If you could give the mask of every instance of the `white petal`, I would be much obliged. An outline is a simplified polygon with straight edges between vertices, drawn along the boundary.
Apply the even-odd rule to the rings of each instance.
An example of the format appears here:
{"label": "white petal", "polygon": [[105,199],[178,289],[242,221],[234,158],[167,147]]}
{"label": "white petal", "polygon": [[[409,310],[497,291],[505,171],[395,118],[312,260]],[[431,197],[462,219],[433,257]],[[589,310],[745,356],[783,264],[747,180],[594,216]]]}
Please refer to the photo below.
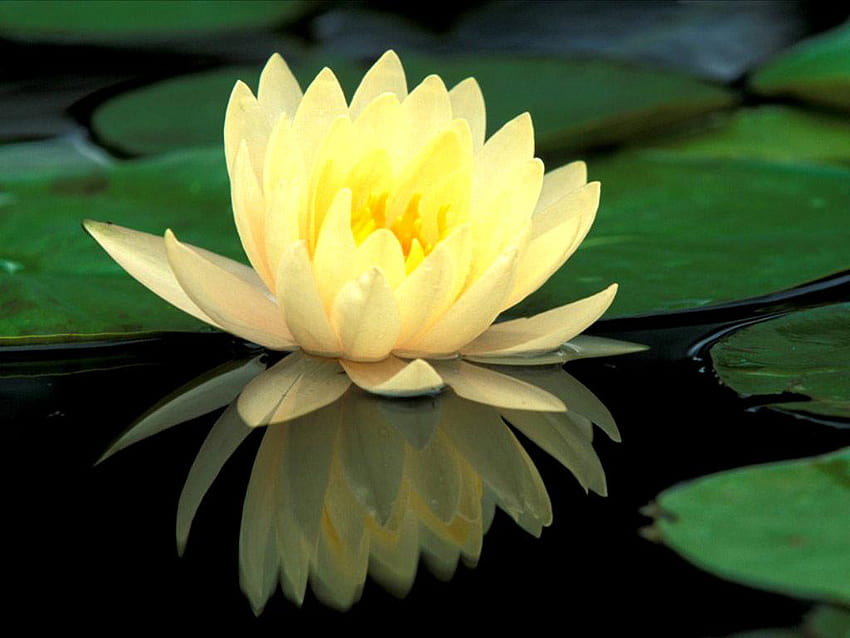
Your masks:
{"label": "white petal", "polygon": [[266,203],[255,174],[251,167],[246,144],[244,140],[236,158],[231,177],[231,196],[235,222],[242,245],[251,264],[268,289],[272,289],[274,285],[273,279],[266,257],[266,249],[264,240],[265,232]]}
{"label": "white petal", "polygon": [[335,360],[320,359],[297,352],[286,357],[250,382],[244,389],[237,402],[240,415],[249,426],[255,427],[291,420],[330,404],[341,396],[351,384]]}
{"label": "white petal", "polygon": [[352,119],[356,119],[366,106],[383,93],[394,93],[401,102],[407,95],[407,85],[404,70],[395,51],[389,50],[381,56],[363,77],[351,101],[350,110]]}
{"label": "white petal", "polygon": [[82,223],[86,230],[117,263],[139,282],[166,301],[183,311],[219,329],[224,329],[194,302],[185,292],[175,277],[169,264],[164,239],[158,236],[133,230],[109,223],[86,220]]}
{"label": "white petal", "polygon": [[564,412],[566,408],[560,398],[538,387],[507,375],[461,361],[434,361],[432,363],[437,372],[455,392],[459,396],[472,401],[502,408],[559,412]]}
{"label": "white petal", "polygon": [[213,261],[197,250],[178,241],[169,229],[164,237],[169,263],[178,281],[193,301],[226,330],[241,337],[272,349],[286,350],[296,347],[279,307],[270,297],[267,290],[253,271],[235,262]]}
{"label": "white petal", "polygon": [[400,328],[400,318],[398,305],[382,271],[377,267],[372,267],[355,280],[348,282],[339,292],[335,298],[331,312],[331,319],[339,338],[345,358],[360,361],[379,361],[389,354],[396,343]]}
{"label": "white petal", "polygon": [[462,354],[484,355],[537,354],[555,350],[584,330],[604,314],[613,301],[617,290],[617,284],[613,284],[604,290],[589,297],[539,314],[529,318],[522,318],[493,325],[476,339],[461,349]]}
{"label": "white petal", "polygon": [[541,210],[547,207],[568,193],[579,188],[587,183],[587,169],[584,161],[575,161],[548,172],[544,177],[543,185],[537,209]]}
{"label": "white petal", "polygon": [[258,91],[258,102],[271,120],[275,121],[282,113],[291,117],[295,112],[302,98],[302,93],[299,83],[280,54],[275,53],[270,57],[263,70],[260,77]]}
{"label": "white petal", "polygon": [[453,117],[465,119],[469,122],[472,133],[473,147],[476,152],[484,145],[486,130],[486,111],[484,98],[479,85],[474,78],[467,78],[459,83],[450,90],[449,95],[452,107]]}
{"label": "white petal", "polygon": [[383,360],[372,363],[355,362],[343,359],[340,363],[353,382],[366,391],[376,394],[393,397],[403,397],[414,396],[436,392],[444,386],[443,380],[428,362],[421,359],[406,362],[394,356],[390,356]]}
{"label": "white petal", "polygon": [[314,353],[332,357],[340,354],[339,340],[328,319],[319,293],[306,245],[304,240],[289,246],[281,258],[277,279],[278,285],[277,293],[280,306],[284,309],[288,326],[296,342],[304,349]]}

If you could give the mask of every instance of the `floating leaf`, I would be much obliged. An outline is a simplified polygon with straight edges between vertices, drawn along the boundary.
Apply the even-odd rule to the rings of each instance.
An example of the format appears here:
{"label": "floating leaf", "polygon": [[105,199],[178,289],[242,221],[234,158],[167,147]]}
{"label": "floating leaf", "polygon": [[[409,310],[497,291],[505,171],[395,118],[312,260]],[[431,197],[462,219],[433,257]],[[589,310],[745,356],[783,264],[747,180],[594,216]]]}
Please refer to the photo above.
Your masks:
{"label": "floating leaf", "polygon": [[43,179],[47,177],[72,176],[78,177],[102,173],[111,160],[98,148],[90,145],[76,135],[52,139],[4,145],[0,145],[0,190],[5,181],[30,178]]}
{"label": "floating leaf", "polygon": [[[172,78],[118,96],[108,101],[94,112],[92,126],[98,137],[106,143],[130,154],[152,154],[194,146],[221,144],[225,110],[229,96],[237,80],[246,81],[255,91],[260,67],[243,67],[237,66]],[[362,76],[361,68],[349,62],[334,65],[334,69],[343,83],[350,87]],[[310,73],[319,71],[322,66],[315,61],[305,61],[296,68],[301,78],[312,77]]]}
{"label": "floating leaf", "polygon": [[769,95],[790,95],[802,100],[839,108],[845,110],[850,109],[850,22],[826,33],[800,42],[759,71],[752,79],[752,85],[758,92]]}
{"label": "floating leaf", "polygon": [[[429,73],[438,73],[451,85],[473,75],[483,87],[491,132],[525,110],[532,112],[538,147],[543,150],[581,148],[597,145],[617,143],[731,104],[733,97],[722,89],[674,74],[655,72],[603,61],[571,61],[542,59],[429,57],[414,54],[403,58],[411,87]],[[121,95],[107,102],[95,112],[92,125],[101,139],[128,152],[144,154],[220,141],[226,101],[236,79],[255,81],[259,68],[231,67],[210,72],[174,78]],[[350,62],[334,62],[332,66],[350,97],[363,70]],[[329,60],[315,56],[293,65],[296,74],[304,84]]]}
{"label": "floating leaf", "polygon": [[739,393],[749,395],[767,395],[791,392],[811,397],[811,401],[787,402],[772,404],[783,409],[823,415],[850,418],[850,304],[846,303],[795,312],[782,317],[746,327],[721,339],[711,350],[713,364],[721,380]]}
{"label": "floating leaf", "polygon": [[655,530],[665,544],[699,567],[727,579],[750,586],[795,596],[818,599],[846,605],[850,602],[850,480],[850,447],[830,455],[733,470],[698,479],[672,488],[660,494],[657,500]]}
{"label": "floating leaf", "polygon": [[730,114],[716,114],[709,125],[680,136],[652,144],[653,148],[662,149],[690,156],[718,158],[749,158],[788,162],[805,161],[841,163],[850,161],[850,125],[845,118],[816,113],[780,106],[763,106],[740,109]]}
{"label": "floating leaf", "polygon": [[686,158],[671,153],[641,152],[589,163],[590,178],[603,182],[601,205],[593,229],[576,254],[539,290],[509,314],[534,313],[599,290],[616,281],[621,285],[608,317],[696,308],[782,290],[850,267],[850,170],[836,167],[768,163],[759,161]]}
{"label": "floating leaf", "polygon": [[159,0],[141,3],[118,0],[105,0],[82,2],[75,0],[4,0],[0,5],[0,33],[43,40],[102,41],[124,42],[126,38],[165,37],[183,33],[193,35],[270,26],[301,15],[309,3],[299,0],[241,0],[237,2],[222,2],[218,0]]}
{"label": "floating leaf", "polygon": [[162,301],[126,275],[81,228],[80,221],[85,217],[112,221],[157,234],[170,227],[188,242],[199,244],[232,257],[241,255],[229,208],[229,190],[221,149],[200,150],[151,161],[131,163],[109,167],[94,175],[48,177],[3,185],[10,190],[0,202],[0,237],[15,238],[0,249],[0,343],[31,343],[58,335],[63,340],[96,336],[101,333],[128,334],[167,330],[202,330],[204,325]]}

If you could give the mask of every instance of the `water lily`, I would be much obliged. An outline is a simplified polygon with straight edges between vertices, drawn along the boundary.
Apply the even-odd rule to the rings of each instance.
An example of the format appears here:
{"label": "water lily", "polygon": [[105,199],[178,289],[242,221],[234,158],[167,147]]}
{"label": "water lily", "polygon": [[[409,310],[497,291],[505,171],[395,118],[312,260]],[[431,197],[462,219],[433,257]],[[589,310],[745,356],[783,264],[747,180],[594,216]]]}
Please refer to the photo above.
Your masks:
{"label": "water lily", "polygon": [[599,199],[599,183],[587,183],[585,164],[577,162],[544,174],[543,162],[534,157],[534,134],[529,114],[518,115],[485,141],[485,104],[478,84],[470,77],[449,90],[438,76],[430,75],[409,93],[399,57],[390,50],[367,72],[349,103],[331,69],[323,68],[304,93],[283,59],[274,54],[262,72],[256,97],[244,83],[236,83],[228,105],[223,136],[235,221],[250,267],[179,241],[170,229],[161,237],[89,220],[84,226],[106,251],[137,280],[180,309],[216,327],[276,351],[297,351],[247,387],[240,399],[240,414],[253,426],[293,418],[334,401],[353,383],[370,392],[400,397],[435,392],[448,385],[461,397],[510,409],[564,411],[563,402],[550,393],[493,370],[469,364],[464,359],[496,364],[547,363],[567,357],[560,348],[602,315],[614,298],[616,284],[588,298],[531,317],[493,324],[498,315],[536,290],[576,249],[592,225]]}

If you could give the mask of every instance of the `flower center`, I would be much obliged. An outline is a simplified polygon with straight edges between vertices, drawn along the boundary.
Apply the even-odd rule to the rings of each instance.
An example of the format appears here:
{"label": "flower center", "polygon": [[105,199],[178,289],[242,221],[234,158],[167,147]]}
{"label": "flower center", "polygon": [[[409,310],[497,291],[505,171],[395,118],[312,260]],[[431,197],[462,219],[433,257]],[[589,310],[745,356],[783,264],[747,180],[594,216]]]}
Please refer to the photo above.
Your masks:
{"label": "flower center", "polygon": [[450,206],[446,204],[438,208],[433,220],[426,219],[421,209],[422,194],[416,193],[410,199],[407,205],[400,214],[390,215],[387,210],[388,192],[370,194],[360,206],[354,205],[351,216],[351,226],[355,241],[359,245],[374,231],[381,228],[386,228],[394,234],[400,243],[405,259],[406,270],[409,275],[434,248],[437,243],[447,235],[449,230],[448,213]]}

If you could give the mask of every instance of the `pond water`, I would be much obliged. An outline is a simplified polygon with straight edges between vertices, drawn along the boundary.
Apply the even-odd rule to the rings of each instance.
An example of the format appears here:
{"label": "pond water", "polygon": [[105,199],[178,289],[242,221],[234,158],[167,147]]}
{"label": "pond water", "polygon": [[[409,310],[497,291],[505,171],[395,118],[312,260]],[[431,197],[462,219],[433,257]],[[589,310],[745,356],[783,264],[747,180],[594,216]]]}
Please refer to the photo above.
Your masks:
{"label": "pond water", "polygon": [[[639,17],[630,3],[502,3],[463,3],[439,20],[410,10],[402,17],[378,3],[306,3],[289,17],[268,3],[255,3],[238,30],[197,34],[188,29],[137,36],[110,12],[116,32],[89,31],[92,2],[81,6],[81,27],[39,26],[43,14],[17,2],[0,9],[0,54],[20,62],[4,69],[0,130],[0,227],[11,254],[0,258],[0,442],[4,505],[6,616],[37,626],[93,627],[166,626],[248,632],[324,628],[406,631],[418,626],[446,631],[456,623],[491,631],[511,621],[579,636],[634,634],[699,638],[773,627],[796,628],[816,602],[746,587],[705,572],[657,541],[646,506],[671,486],[723,470],[829,453],[848,445],[847,418],[809,418],[764,407],[773,402],[806,398],[803,393],[744,397],[719,382],[708,349],[725,334],[791,311],[850,301],[846,227],[848,132],[834,113],[759,91],[748,80],[761,62],[805,36],[838,25],[846,15],[812,12],[799,3],[750,3],[734,17],[719,3],[695,3],[670,22],[675,3],[648,3]],[[498,95],[490,113],[514,112],[505,57],[579,59],[571,69],[588,87],[607,80],[602,101],[581,103],[574,84],[530,98],[543,158],[598,158],[615,217],[577,258],[576,269],[528,306],[562,303],[610,282],[600,265],[625,266],[622,306],[589,333],[648,345],[646,352],[569,362],[564,368],[592,391],[614,416],[623,439],[616,443],[596,429],[593,444],[606,474],[608,497],[585,493],[571,472],[519,432],[517,436],[539,470],[551,500],[554,522],[536,539],[498,510],[475,568],[463,566],[445,583],[421,565],[409,595],[399,600],[368,579],[360,601],[344,614],[329,609],[309,593],[300,609],[277,591],[258,618],[240,588],[239,540],[243,501],[263,434],[254,431],[227,462],[198,510],[185,553],[179,557],[174,537],[178,503],[189,469],[221,408],[97,461],[122,432],[164,396],[221,364],[262,353],[256,347],[219,333],[158,333],[161,329],[192,330],[110,272],[106,256],[75,247],[90,240],[77,226],[88,214],[137,220],[155,227],[183,207],[183,224],[210,247],[231,254],[226,178],[220,178],[220,122],[234,67],[257,69],[272,50],[293,51],[302,71],[333,60],[343,79],[376,57],[373,43],[476,60]],[[688,178],[716,168],[704,208],[721,222],[678,226],[665,222]],[[786,165],[767,117],[754,137],[743,119],[741,139],[722,127],[738,105],[772,107],[781,127],[794,125],[788,144],[803,163]],[[779,213],[801,218],[797,237],[781,219],[782,232],[747,222],[716,242],[711,232],[752,206],[754,218],[771,218],[773,201],[792,201]],[[140,96],[132,90],[172,76],[212,69],[213,74]],[[74,340],[68,333],[132,332],[140,326],[155,333],[114,340]],[[667,129],[721,132],[691,145],[663,137]],[[716,193],[743,188],[738,172],[760,179],[737,203]],[[590,37],[581,38],[558,7],[570,5]],[[735,56],[716,53],[739,39],[742,28],[750,40]],[[580,104],[566,117],[552,106],[567,94]],[[654,181],[632,200],[621,192],[646,179]],[[627,221],[647,208],[645,236]],[[738,266],[752,248],[757,267],[738,275]],[[678,232],[682,247],[652,262]],[[549,66],[517,66],[512,74],[534,69],[548,83]],[[717,47],[697,43],[701,29],[718,40]],[[754,153],[723,162],[740,145]],[[126,170],[111,163],[137,158],[142,162]],[[646,65],[637,77],[624,61]],[[794,251],[801,253],[795,268],[785,262]],[[803,225],[828,210],[820,225]],[[179,25],[182,9],[168,18]]]}

